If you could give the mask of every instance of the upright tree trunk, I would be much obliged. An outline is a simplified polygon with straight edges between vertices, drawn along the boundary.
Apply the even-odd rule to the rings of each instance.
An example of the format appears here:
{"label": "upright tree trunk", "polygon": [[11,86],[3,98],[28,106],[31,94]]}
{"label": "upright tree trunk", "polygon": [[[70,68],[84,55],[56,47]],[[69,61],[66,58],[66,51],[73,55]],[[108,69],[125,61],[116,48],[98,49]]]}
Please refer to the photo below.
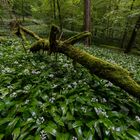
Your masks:
{"label": "upright tree trunk", "polygon": [[[85,31],[89,31],[90,33],[91,19],[91,10],[90,6],[91,4],[91,0],[84,0],[84,29]],[[85,40],[85,46],[88,46],[89,48],[90,44],[91,38],[89,37],[88,36]]]}
{"label": "upright tree trunk", "polygon": [[24,16],[24,0],[22,0],[21,10],[22,12],[22,21],[24,22],[25,21]]}
{"label": "upright tree trunk", "polygon": [[59,23],[60,28],[61,32],[62,30],[63,26],[62,28],[62,23],[61,10],[59,0],[57,0],[57,7],[58,11]]}
{"label": "upright tree trunk", "polygon": [[135,41],[137,33],[137,31],[140,27],[140,15],[139,17],[132,32],[130,39],[127,46],[125,50],[125,54],[126,53],[130,52],[133,45]]}
{"label": "upright tree trunk", "polygon": [[[126,24],[123,36],[121,43],[121,48],[124,48],[124,43],[127,36],[128,23],[129,22],[128,19],[128,17],[126,23]],[[132,3],[130,9],[132,12],[134,4],[135,0],[132,0]]]}
{"label": "upright tree trunk", "polygon": [[57,1],[53,0],[53,8],[54,20],[56,20],[56,3],[55,2]]}

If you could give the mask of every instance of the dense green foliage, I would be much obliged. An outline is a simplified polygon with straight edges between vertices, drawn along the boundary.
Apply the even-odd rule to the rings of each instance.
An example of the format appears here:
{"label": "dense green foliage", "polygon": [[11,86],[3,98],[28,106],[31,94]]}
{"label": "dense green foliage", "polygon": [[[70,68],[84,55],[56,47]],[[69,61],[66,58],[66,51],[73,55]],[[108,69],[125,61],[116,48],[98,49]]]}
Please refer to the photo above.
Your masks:
{"label": "dense green foliage", "polygon": [[[57,38],[62,40],[70,37],[84,30],[84,6],[86,5],[83,0],[0,0],[0,140],[87,140],[140,140],[140,101],[114,85],[110,82],[99,78],[89,73],[86,69],[79,64],[74,65],[73,61],[62,54],[50,55],[46,52],[42,52],[33,54],[27,50],[26,54],[23,45],[29,49],[30,43],[35,41],[27,35],[26,40],[16,39],[10,27],[10,23],[14,23],[17,19],[23,27],[31,30],[43,38],[48,38],[50,31],[50,25],[55,24],[63,28]],[[87,8],[91,9],[91,31],[92,35],[91,40],[93,45],[89,48],[85,48],[82,44],[77,44],[78,47],[96,56],[112,63],[116,63],[129,70],[132,74],[134,79],[140,84],[140,56],[124,54],[123,51],[131,49],[140,55],[140,27],[139,23],[140,19],[140,0],[91,0],[91,5]],[[107,48],[107,46],[114,48],[113,50]],[[21,36],[17,34],[19,38]]]}
{"label": "dense green foliage", "polygon": [[[140,103],[135,99],[120,89],[114,86],[107,81],[101,80],[95,76],[91,76],[82,66],[77,65],[75,70],[71,61],[62,55],[57,55],[57,61],[55,56],[49,56],[46,54],[40,54],[24,53],[23,49],[20,42],[16,40],[10,40],[0,44],[0,72],[1,70],[0,80],[0,139],[4,139],[8,140],[12,139],[16,140],[49,139],[65,140],[72,139],[82,139],[80,140],[87,139],[89,140],[94,139],[109,139],[114,140],[118,139],[123,140],[140,139],[140,120],[139,116],[140,112]],[[114,52],[110,53],[108,50],[94,47],[89,49],[89,51],[100,57],[118,62],[125,67],[132,65],[135,70],[137,70],[139,61],[136,64],[135,59],[140,59],[132,56],[121,55],[116,58],[119,55]],[[136,79],[140,77],[139,71],[136,71],[135,76]],[[126,57],[132,60],[127,62]]]}

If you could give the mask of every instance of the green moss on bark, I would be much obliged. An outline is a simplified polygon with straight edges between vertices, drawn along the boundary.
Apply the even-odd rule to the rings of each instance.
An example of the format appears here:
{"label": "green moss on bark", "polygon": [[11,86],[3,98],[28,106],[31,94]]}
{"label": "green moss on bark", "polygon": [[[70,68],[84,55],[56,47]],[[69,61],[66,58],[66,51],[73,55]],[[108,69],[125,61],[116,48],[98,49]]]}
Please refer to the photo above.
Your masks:
{"label": "green moss on bark", "polygon": [[[115,64],[112,64],[94,56],[71,45],[75,43],[81,39],[90,35],[90,33],[84,32],[72,37],[65,41],[60,41],[54,40],[56,46],[54,47],[58,49],[53,50],[52,48],[52,51],[65,54],[67,56],[74,60],[76,62],[77,62],[82,65],[89,70],[91,74],[94,74],[103,79],[109,80],[111,82],[115,85],[120,87],[120,88],[124,90],[130,94],[136,97],[140,98],[140,85],[134,81],[131,77],[129,72],[121,67]],[[32,45],[31,49],[29,49],[33,52],[36,52],[42,49],[43,50],[50,51],[50,47],[52,47],[50,44],[50,39],[48,40],[40,39],[39,37],[33,36],[37,39],[38,37],[38,41]],[[55,35],[57,34],[55,33],[54,33]],[[29,34],[31,33],[30,31]],[[52,32],[51,33],[52,35]]]}

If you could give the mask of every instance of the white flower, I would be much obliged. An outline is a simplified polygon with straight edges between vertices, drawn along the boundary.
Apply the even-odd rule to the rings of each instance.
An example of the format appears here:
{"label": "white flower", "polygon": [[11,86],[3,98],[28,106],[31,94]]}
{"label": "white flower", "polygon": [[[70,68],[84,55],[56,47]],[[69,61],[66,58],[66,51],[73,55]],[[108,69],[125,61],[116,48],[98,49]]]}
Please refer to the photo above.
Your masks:
{"label": "white flower", "polygon": [[55,88],[59,85],[54,84],[52,88]]}
{"label": "white flower", "polygon": [[26,100],[25,103],[26,104],[28,104],[30,100]]}
{"label": "white flower", "polygon": [[41,140],[46,140],[47,136],[46,132],[43,130],[40,132]]}
{"label": "white flower", "polygon": [[73,136],[72,139],[73,140],[78,140],[77,137]]}
{"label": "white flower", "polygon": [[16,91],[15,93],[14,91],[11,95],[10,93],[10,97],[16,97],[17,95]]}
{"label": "white flower", "polygon": [[119,127],[118,126],[115,130],[119,132],[121,131],[121,128]]}
{"label": "white flower", "polygon": [[135,118],[140,124],[140,117],[139,116],[135,116]]}
{"label": "white flower", "polygon": [[31,112],[32,116],[36,116],[36,113],[35,112]]}
{"label": "white flower", "polygon": [[103,97],[102,102],[106,103],[104,102],[106,102],[108,101],[104,98]]}
{"label": "white flower", "polygon": [[53,97],[49,99],[49,102],[54,103],[55,99],[54,97]]}
{"label": "white flower", "polygon": [[14,87],[10,85],[6,87],[9,89],[12,89]]}
{"label": "white flower", "polygon": [[15,61],[14,64],[18,64],[18,61]]}
{"label": "white flower", "polygon": [[49,78],[53,78],[54,76],[55,75],[51,74],[47,76],[51,77]]}
{"label": "white flower", "polygon": [[71,83],[70,85],[69,83],[68,88],[72,88]]}
{"label": "white flower", "polygon": [[91,101],[94,102],[98,102],[98,99],[96,98],[92,98]]}
{"label": "white flower", "polygon": [[101,108],[96,108],[95,106],[95,110],[97,114],[98,115],[102,115],[108,118],[108,116],[105,111]]}
{"label": "white flower", "polygon": [[43,69],[46,67],[44,66],[42,66],[39,68]]}
{"label": "white flower", "polygon": [[36,121],[37,124],[41,124],[45,121],[44,117],[39,117]]}
{"label": "white flower", "polygon": [[68,64],[66,63],[62,66],[64,67],[68,67]]}
{"label": "white flower", "polygon": [[30,75],[30,71],[27,69],[26,69],[22,72],[26,75]]}
{"label": "white flower", "polygon": [[73,82],[72,85],[77,86],[77,82]]}
{"label": "white flower", "polygon": [[35,74],[40,74],[41,72],[40,71],[32,70],[32,72],[30,73]]}
{"label": "white flower", "polygon": [[30,91],[31,85],[29,84],[25,86],[24,89],[24,90],[28,91],[29,89]]}

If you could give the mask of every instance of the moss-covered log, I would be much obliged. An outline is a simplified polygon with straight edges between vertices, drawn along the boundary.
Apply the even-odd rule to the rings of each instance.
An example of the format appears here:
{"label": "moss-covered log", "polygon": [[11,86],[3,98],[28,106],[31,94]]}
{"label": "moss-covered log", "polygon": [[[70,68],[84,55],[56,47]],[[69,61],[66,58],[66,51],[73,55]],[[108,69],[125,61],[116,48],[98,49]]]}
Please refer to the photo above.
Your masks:
{"label": "moss-covered log", "polygon": [[27,34],[28,34],[38,40],[41,39],[38,35],[31,31],[27,29],[22,26],[20,26],[20,29]]}
{"label": "moss-covered log", "polygon": [[[90,35],[90,33],[84,32],[83,32],[65,41],[55,41],[57,42],[55,48],[58,48],[52,51],[64,54],[72,59],[82,65],[89,70],[91,74],[94,74],[103,79],[109,80],[111,82],[115,85],[120,87],[120,88],[124,90],[130,94],[136,97],[140,98],[140,85],[135,82],[131,77],[129,72],[121,67],[115,64],[112,64],[96,57],[78,48],[72,46],[71,44],[73,44],[80,40],[81,39]],[[31,50],[31,51],[35,52],[41,50],[39,49],[47,50],[49,51],[51,46],[50,45],[49,40],[47,40],[39,39],[36,43],[32,45]]]}

